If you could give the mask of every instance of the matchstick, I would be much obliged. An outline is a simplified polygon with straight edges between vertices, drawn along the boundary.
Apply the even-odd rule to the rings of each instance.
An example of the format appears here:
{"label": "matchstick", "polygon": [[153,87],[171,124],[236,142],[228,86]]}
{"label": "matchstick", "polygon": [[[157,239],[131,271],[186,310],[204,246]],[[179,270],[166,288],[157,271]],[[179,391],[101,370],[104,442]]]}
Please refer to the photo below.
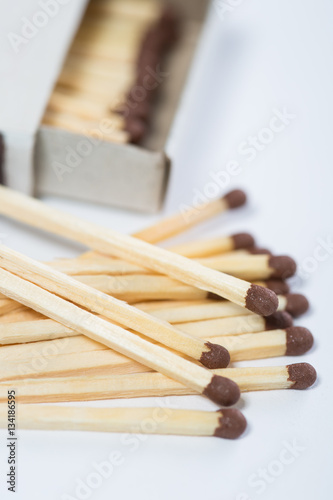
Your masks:
{"label": "matchstick", "polygon": [[[142,275],[130,274],[132,275],[118,276],[101,275],[75,276],[74,278],[81,283],[107,294],[130,303],[149,300],[193,300],[204,299],[213,297],[213,294],[204,290],[183,284],[180,282],[165,276],[153,275]],[[215,298],[220,301],[220,295]]]}
{"label": "matchstick", "polygon": [[282,356],[298,356],[304,354],[310,350],[313,344],[313,336],[306,328],[300,327],[289,327],[285,329],[272,330],[267,332],[263,332],[252,334],[246,334],[234,336],[227,336],[213,337],[211,340],[226,347],[229,351],[232,362],[239,361]]}
{"label": "matchstick", "polygon": [[[78,258],[73,259],[58,259],[47,264],[67,274],[74,275],[107,274],[114,275],[133,274],[137,273],[142,274],[148,274],[149,270],[122,260],[102,255],[96,252],[87,252]],[[229,252],[238,248],[249,248],[254,242],[253,237],[246,233],[241,233],[226,237],[221,237],[210,240],[202,240],[179,247],[172,247],[167,250],[173,251],[189,258],[196,257],[204,257],[218,253]]]}
{"label": "matchstick", "polygon": [[[193,436],[214,436],[229,439],[237,439],[246,429],[246,420],[240,411],[236,409],[222,410],[215,412],[154,408],[102,408],[51,406],[20,405],[20,410],[17,414],[17,424],[19,429],[50,430],[58,430],[132,433]],[[0,405],[0,425],[2,429],[8,427],[8,405]]]}
{"label": "matchstick", "polygon": [[260,280],[265,280],[271,278],[285,279],[294,275],[296,271],[296,264],[294,260],[287,256],[257,255],[237,255],[227,256],[226,255],[209,257],[197,260],[199,263],[207,267],[230,274],[237,277],[251,281]]}
{"label": "matchstick", "polygon": [[[234,250],[250,248],[254,246],[255,242],[254,238],[249,233],[238,233],[230,236],[217,237],[209,239],[193,241],[180,245],[169,247],[167,249],[174,252],[189,258],[202,258],[234,251]],[[161,240],[159,240],[154,243],[157,243]]]}
{"label": "matchstick", "polygon": [[[93,375],[76,377],[52,378],[19,380],[0,383],[0,402],[6,402],[8,397],[8,391],[15,385],[18,394],[17,399],[19,403],[51,403],[85,401],[112,399],[146,397],[157,397],[181,395],[191,395],[197,393],[179,383],[156,372],[121,375],[109,374],[107,372],[102,375]],[[241,392],[293,389],[303,390],[313,385],[316,379],[316,373],[313,367],[307,363],[297,363],[284,366],[229,368],[215,371],[215,373],[229,378],[239,385]]]}
{"label": "matchstick", "polygon": [[237,385],[228,379],[214,375],[208,370],[184,359],[161,347],[148,342],[116,325],[111,324],[81,308],[27,281],[0,268],[0,291],[21,303],[63,324],[68,327],[112,348],[136,361],[179,381],[205,395],[216,403],[227,406],[234,404],[239,398],[240,393]]}
{"label": "matchstick", "polygon": [[247,333],[252,333],[276,329],[287,328],[293,324],[292,317],[287,313],[283,311],[281,312],[277,312],[268,317],[263,317],[255,314],[220,318],[201,321],[196,321],[185,323],[180,323],[175,325],[180,330],[194,336],[205,337],[209,338],[219,335],[237,335]]}
{"label": "matchstick", "polygon": [[217,368],[226,367],[229,362],[229,356],[226,350],[222,348],[203,341],[182,332],[169,324],[112,297],[91,288],[64,274],[51,269],[47,266],[26,257],[3,246],[0,246],[0,255],[2,255],[1,266],[28,279],[38,285],[46,289],[82,306],[111,320],[141,333],[156,341],[199,361],[209,368]]}
{"label": "matchstick", "polygon": [[[21,376],[30,377],[67,376],[69,372],[77,373],[96,372],[109,368],[123,373],[149,370],[148,368],[108,349],[105,345],[86,338],[77,332],[49,320],[41,320],[11,327],[1,335],[1,342],[5,345],[0,351],[0,380],[11,379]],[[313,344],[313,337],[309,330],[302,327],[287,327],[289,328],[232,336],[219,336],[208,339],[228,348],[232,361],[241,361],[280,356],[298,356],[310,350]],[[72,357],[75,352],[75,358],[74,363]],[[89,350],[90,356],[85,356]],[[12,335],[11,342],[8,335]],[[35,327],[30,323],[35,323]]]}
{"label": "matchstick", "polygon": [[[136,303],[135,307],[144,310],[152,315],[170,323],[183,323],[235,316],[248,315],[248,310],[242,307],[227,301],[204,300],[202,301],[160,301],[162,304],[157,301],[153,301],[150,303]],[[304,313],[308,310],[309,304],[305,296],[300,294],[278,295],[279,304],[278,311],[287,311],[292,317],[297,317]]]}
{"label": "matchstick", "polygon": [[195,262],[182,256],[172,253],[139,240],[96,225],[71,215],[63,213],[37,200],[16,192],[1,185],[0,190],[0,213],[43,230],[86,244],[87,246],[103,253],[114,255],[157,272],[170,276],[192,286],[214,293],[245,307],[253,312],[267,316],[275,312],[278,306],[277,296],[270,290],[222,273],[206,268]]}
{"label": "matchstick", "polygon": [[[206,338],[214,337],[220,335],[240,335],[246,333],[255,333],[270,330],[287,328],[292,325],[292,320],[288,313],[278,313],[266,318],[256,315],[220,318],[216,319],[186,323],[180,323],[175,325],[179,331],[189,334],[195,337]],[[50,320],[40,320],[36,321],[30,321],[0,324],[0,344],[4,344],[36,341],[71,336],[76,335],[71,330]],[[223,352],[220,354],[218,350],[214,352],[216,347],[212,344],[210,352],[207,348],[207,345],[203,342],[198,342],[201,347],[199,361],[204,361],[207,367],[214,368],[217,364],[227,366],[229,361],[229,357],[227,353]],[[188,347],[183,348],[176,343],[179,352],[189,351]],[[187,341],[186,335],[184,335],[184,342]],[[155,341],[159,335],[155,335]],[[179,334],[179,339],[183,337]],[[204,352],[208,352],[205,357]],[[206,347],[206,351],[202,350]],[[208,360],[204,360],[207,356]]]}
{"label": "matchstick", "polygon": [[190,207],[183,213],[178,213],[172,216],[168,217],[147,228],[133,234],[133,236],[149,243],[154,244],[177,235],[191,228],[196,225],[231,209],[237,208],[245,204],[246,200],[246,196],[244,192],[240,190],[235,190],[229,192],[221,198],[206,203],[198,206]]}
{"label": "matchstick", "polygon": [[[231,257],[227,256],[216,258],[200,259],[199,263],[216,270],[225,272],[239,278],[245,278],[254,281],[259,278],[265,278],[267,274],[276,275],[280,274],[285,276],[293,274],[295,269],[294,262],[290,257],[283,256],[269,257],[270,267],[267,267],[268,259],[262,259],[258,260],[257,257],[267,257],[263,255],[253,255],[249,256],[241,255]],[[120,259],[116,259],[99,255],[101,254],[93,253],[84,258],[58,260],[49,263],[50,266],[61,271],[71,275],[99,275],[103,274],[113,276],[139,274],[151,274],[149,270],[135,265]],[[166,291],[166,287],[163,285],[161,290]],[[141,278],[138,278],[140,282],[145,281]],[[156,296],[156,300],[162,297]],[[275,268],[271,267],[274,262]]]}

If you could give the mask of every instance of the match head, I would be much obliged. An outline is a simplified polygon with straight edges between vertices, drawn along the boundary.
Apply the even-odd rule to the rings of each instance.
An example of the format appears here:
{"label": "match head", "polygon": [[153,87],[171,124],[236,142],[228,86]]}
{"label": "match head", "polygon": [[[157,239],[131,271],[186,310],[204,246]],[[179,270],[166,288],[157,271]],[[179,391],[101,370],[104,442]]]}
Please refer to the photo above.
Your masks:
{"label": "match head", "polygon": [[291,356],[296,356],[301,355],[305,353],[310,350],[313,345],[314,340],[312,335],[310,331],[303,327],[290,327],[286,329],[286,355]]}
{"label": "match head", "polygon": [[222,406],[231,406],[237,402],[240,397],[240,390],[238,386],[235,382],[228,378],[217,375],[213,375],[211,380],[204,390],[203,394],[216,403]]}
{"label": "match head", "polygon": [[265,281],[266,287],[271,290],[275,292],[278,295],[285,295],[289,293],[290,289],[288,283],[282,280],[275,279],[272,279]]}
{"label": "match head", "polygon": [[205,352],[203,352],[200,358],[200,362],[206,367],[210,369],[214,369],[225,368],[229,365],[230,361],[230,355],[227,349],[220,345],[208,342],[204,345],[207,346],[209,350]]}
{"label": "match head", "polygon": [[215,429],[214,436],[223,438],[228,439],[235,439],[242,435],[246,428],[247,424],[246,419],[240,411],[236,409],[229,409],[225,410],[217,410],[222,415],[219,419],[219,426]]}
{"label": "match head", "polygon": [[274,278],[280,278],[285,279],[294,275],[296,271],[296,263],[291,257],[287,256],[271,256],[268,262],[269,267],[273,270],[271,277]]}
{"label": "match head", "polygon": [[252,284],[248,290],[245,300],[245,307],[249,310],[257,314],[264,316],[268,316],[272,314],[277,311],[278,305],[278,299],[275,293],[271,290],[267,288],[258,285]]}
{"label": "match head", "polygon": [[238,208],[246,203],[246,195],[244,191],[242,190],[237,189],[232,191],[231,191],[222,197],[224,198],[230,209]]}
{"label": "match head", "polygon": [[273,314],[265,318],[266,329],[269,330],[281,329],[285,329],[292,326],[293,324],[293,319],[291,315],[287,312],[283,311],[278,311]]}
{"label": "match head", "polygon": [[285,296],[287,301],[286,310],[288,312],[294,317],[297,317],[301,315],[306,312],[309,308],[309,303],[307,299],[304,295],[300,294],[286,294]]}
{"label": "match head", "polygon": [[246,248],[247,249],[252,247],[255,245],[255,241],[253,237],[253,236],[248,233],[239,233],[232,235],[231,238],[233,241],[233,245],[235,250],[238,249],[242,249]]}
{"label": "match head", "polygon": [[287,365],[288,374],[289,374],[288,380],[293,382],[292,389],[303,390],[313,385],[317,378],[317,373],[313,366],[308,363],[298,363],[296,364]]}

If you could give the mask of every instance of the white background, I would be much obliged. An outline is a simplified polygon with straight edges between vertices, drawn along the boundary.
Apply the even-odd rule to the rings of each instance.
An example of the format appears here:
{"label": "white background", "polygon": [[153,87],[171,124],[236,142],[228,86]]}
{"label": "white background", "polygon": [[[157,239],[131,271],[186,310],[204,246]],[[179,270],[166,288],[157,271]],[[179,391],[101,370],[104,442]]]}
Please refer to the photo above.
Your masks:
{"label": "white background", "polygon": [[[218,218],[183,238],[248,230],[256,236],[260,245],[269,247],[276,253],[288,253],[296,258],[302,270],[303,278],[294,279],[294,289],[306,294],[311,302],[311,311],[296,323],[311,328],[317,342],[313,350],[301,359],[316,366],[319,378],[316,386],[307,391],[278,391],[245,394],[239,405],[248,420],[248,431],[238,442],[206,438],[148,436],[142,441],[135,437],[136,449],[122,442],[120,434],[40,432],[19,431],[18,450],[18,491],[15,495],[6,491],[6,432],[0,431],[0,497],[28,500],[79,498],[74,492],[79,478],[85,482],[94,469],[93,463],[107,460],[110,453],[117,450],[125,457],[122,465],[116,467],[112,475],[86,497],[94,499],[157,499],[182,498],[220,500],[265,500],[326,498],[329,494],[329,469],[332,463],[332,374],[331,287],[333,260],[329,253],[319,261],[313,259],[320,241],[333,237],[332,218],[332,26],[333,4],[328,0],[311,1],[307,0],[244,0],[222,19],[214,8],[211,13],[197,62],[169,148],[174,158],[174,168],[164,213],[176,212],[183,203],[191,203],[198,189],[201,193],[211,180],[210,171],[224,171],[229,160],[239,161],[242,170],[224,188],[243,187],[250,194],[248,207]],[[2,219],[0,229],[5,244],[39,259],[78,255],[80,247]],[[109,227],[129,232],[143,227],[159,217],[134,214],[60,199],[47,199],[50,204]],[[238,152],[239,145],[266,127],[273,115],[273,109],[285,108],[296,117],[251,161]],[[180,407],[215,410],[215,406],[201,397],[168,398],[168,403]],[[289,465],[277,465],[281,451],[295,440],[302,450]],[[158,400],[145,400],[98,402],[97,406],[138,405],[154,406]],[[262,493],[255,483],[261,468],[278,473],[262,483]],[[300,361],[297,357],[257,361],[257,365],[276,365]]]}

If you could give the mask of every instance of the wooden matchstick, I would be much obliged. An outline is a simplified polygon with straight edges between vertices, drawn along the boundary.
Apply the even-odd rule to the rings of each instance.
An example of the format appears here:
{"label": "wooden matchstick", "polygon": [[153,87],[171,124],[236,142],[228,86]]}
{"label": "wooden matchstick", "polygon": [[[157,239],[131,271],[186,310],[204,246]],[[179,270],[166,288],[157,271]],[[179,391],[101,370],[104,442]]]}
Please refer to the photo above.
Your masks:
{"label": "wooden matchstick", "polygon": [[[17,399],[19,403],[48,403],[86,401],[127,398],[148,397],[158,397],[180,395],[189,395],[196,394],[196,392],[169,378],[156,372],[118,375],[106,371],[101,375],[66,377],[61,379],[53,378],[17,380],[0,383],[0,402],[6,402],[8,397],[8,390],[15,386],[17,390]],[[307,363],[298,363],[285,366],[228,368],[214,371],[215,373],[229,378],[239,385],[241,392],[289,389],[303,390],[313,385],[316,379],[316,373],[313,367]]]}
{"label": "wooden matchstick", "polygon": [[292,317],[287,313],[283,311],[281,312],[277,312],[268,317],[263,317],[256,314],[227,317],[201,321],[197,321],[186,323],[180,323],[175,325],[181,330],[194,336],[205,337],[214,337],[218,335],[236,335],[248,333],[254,333],[269,330],[286,328],[293,325]]}
{"label": "wooden matchstick", "polygon": [[[270,330],[287,328],[292,325],[292,320],[288,313],[281,312],[265,318],[257,315],[251,315],[232,317],[219,318],[210,320],[179,323],[175,325],[179,331],[192,336],[202,338],[208,338],[224,335],[240,335],[246,333],[255,333]],[[40,320],[38,321],[27,321],[12,323],[6,323],[0,324],[0,344],[27,342],[72,336],[76,334],[69,329],[50,320]],[[227,366],[229,361],[228,353],[214,353],[215,348],[213,344],[209,352],[207,346],[204,342],[198,342],[201,348],[199,360],[204,361],[207,367],[214,368],[217,364]],[[177,347],[177,351],[187,355],[190,350],[187,346],[182,348],[179,344],[174,342]],[[187,341],[186,335],[184,335],[182,340]],[[158,335],[155,335],[154,341],[158,339]],[[177,338],[182,339],[181,334]],[[170,332],[174,331],[170,327]],[[206,351],[202,350],[206,347]],[[214,359],[214,367],[212,364]],[[203,354],[207,352],[206,356]],[[204,359],[207,357],[208,361]]]}
{"label": "wooden matchstick", "polygon": [[206,268],[195,262],[182,256],[172,253],[139,240],[96,225],[71,215],[63,213],[37,200],[16,192],[1,185],[0,190],[0,213],[30,225],[80,242],[103,253],[114,255],[157,272],[168,275],[185,283],[219,295],[241,305],[258,314],[269,315],[276,311],[278,304],[277,296],[270,290],[222,273]]}
{"label": "wooden matchstick", "polygon": [[224,255],[220,256],[213,256],[202,259],[198,259],[197,262],[207,267],[230,274],[237,277],[251,281],[260,280],[265,280],[271,278],[281,278],[285,279],[291,277],[296,271],[296,264],[294,260],[287,256],[257,255],[243,255],[237,254],[229,256]]}
{"label": "wooden matchstick", "polygon": [[300,327],[287,327],[289,328],[251,334],[246,334],[234,336],[227,336],[213,337],[211,340],[224,346],[228,349],[233,362],[238,361],[267,358],[281,356],[297,356],[305,353],[310,350],[313,344],[313,336],[306,328]]}
{"label": "wooden matchstick", "polygon": [[183,213],[178,213],[172,216],[165,218],[156,224],[133,234],[135,237],[147,242],[154,244],[177,235],[200,223],[205,221],[230,209],[237,208],[243,205],[246,201],[246,196],[244,192],[240,190],[235,190],[229,192],[221,198],[206,203],[201,205],[190,207]]}
{"label": "wooden matchstick", "polygon": [[[165,276],[153,275],[140,275],[133,274],[122,276],[95,275],[81,276],[74,276],[76,280],[93,288],[129,303],[148,300],[163,300],[167,299],[178,300],[195,300],[213,297],[211,293],[201,289],[186,285],[180,282]],[[218,301],[221,296],[216,296]]]}
{"label": "wooden matchstick", "polygon": [[[20,405],[20,410],[17,414],[17,424],[20,429],[49,430],[58,430],[132,433],[201,436],[214,436],[229,439],[236,439],[243,433],[246,427],[246,420],[238,409],[221,410],[214,412],[160,408],[102,408],[51,406]],[[5,429],[8,424],[8,405],[0,405],[0,427]]]}
{"label": "wooden matchstick", "polygon": [[[254,238],[248,233],[238,233],[233,235],[224,237],[219,237],[203,240],[193,241],[180,245],[169,247],[167,249],[174,252],[189,258],[202,258],[234,251],[240,249],[250,248],[254,246],[255,242]],[[161,240],[159,240],[154,243],[157,243]]]}
{"label": "wooden matchstick", "polygon": [[217,368],[226,367],[229,362],[229,355],[225,349],[203,341],[182,332],[169,324],[112,297],[91,288],[64,274],[26,257],[3,246],[0,246],[0,253],[2,257],[1,266],[28,279],[38,285],[69,300],[82,306],[111,320],[141,333],[160,343],[199,361],[209,368]]}
{"label": "wooden matchstick", "polygon": [[[114,373],[129,373],[149,370],[148,368],[108,349],[105,345],[86,338],[77,332],[49,320],[43,320],[13,325],[1,332],[1,344],[5,345],[0,351],[0,380],[13,379],[20,377],[31,378],[29,377],[66,376],[70,373],[100,373],[106,369],[110,369]],[[209,339],[228,348],[232,361],[240,361],[280,356],[298,356],[307,352],[313,346],[313,337],[309,330],[302,327],[287,327],[289,328],[234,336],[219,336]]]}
{"label": "wooden matchstick", "polygon": [[[135,274],[146,274],[150,272],[147,269],[130,263],[123,260],[105,256],[95,252],[87,252],[78,258],[66,259],[58,259],[54,261],[48,262],[48,265],[68,274],[73,275],[108,274],[112,275]],[[210,240],[202,240],[179,247],[171,247],[168,250],[190,258],[195,257],[204,257],[218,253],[229,252],[237,248],[246,248],[250,246],[254,243],[252,236],[246,233],[241,233],[226,237],[221,237]]]}
{"label": "wooden matchstick", "polygon": [[[206,300],[200,301],[153,301],[150,303],[136,303],[135,307],[150,313],[150,314],[170,323],[184,323],[236,316],[248,315],[247,309],[227,301]],[[304,313],[308,310],[309,304],[305,296],[298,294],[278,295],[279,302],[278,311],[286,311],[294,317],[297,317]]]}
{"label": "wooden matchstick", "polygon": [[228,379],[214,375],[208,370],[184,359],[163,348],[148,342],[133,334],[96,316],[57,296],[27,281],[0,268],[0,291],[21,303],[63,324],[68,327],[112,348],[136,361],[179,381],[191,387],[217,403],[227,406],[234,404],[239,398],[240,393],[237,385]]}

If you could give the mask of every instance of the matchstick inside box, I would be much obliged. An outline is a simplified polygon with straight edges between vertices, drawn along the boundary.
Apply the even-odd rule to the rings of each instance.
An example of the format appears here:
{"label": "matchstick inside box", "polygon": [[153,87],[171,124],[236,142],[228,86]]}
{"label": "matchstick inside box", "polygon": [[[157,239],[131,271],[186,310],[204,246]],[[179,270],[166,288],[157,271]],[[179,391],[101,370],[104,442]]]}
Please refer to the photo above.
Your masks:
{"label": "matchstick inside box", "polygon": [[[49,100],[38,136],[35,159],[37,174],[37,192],[62,195],[147,211],[157,210],[162,202],[167,183],[170,163],[164,152],[165,147],[200,29],[201,21],[188,17],[187,2],[181,5],[155,0],[92,0],[89,5],[80,27],[75,36]],[[200,1],[196,14],[202,17],[204,2]]]}

